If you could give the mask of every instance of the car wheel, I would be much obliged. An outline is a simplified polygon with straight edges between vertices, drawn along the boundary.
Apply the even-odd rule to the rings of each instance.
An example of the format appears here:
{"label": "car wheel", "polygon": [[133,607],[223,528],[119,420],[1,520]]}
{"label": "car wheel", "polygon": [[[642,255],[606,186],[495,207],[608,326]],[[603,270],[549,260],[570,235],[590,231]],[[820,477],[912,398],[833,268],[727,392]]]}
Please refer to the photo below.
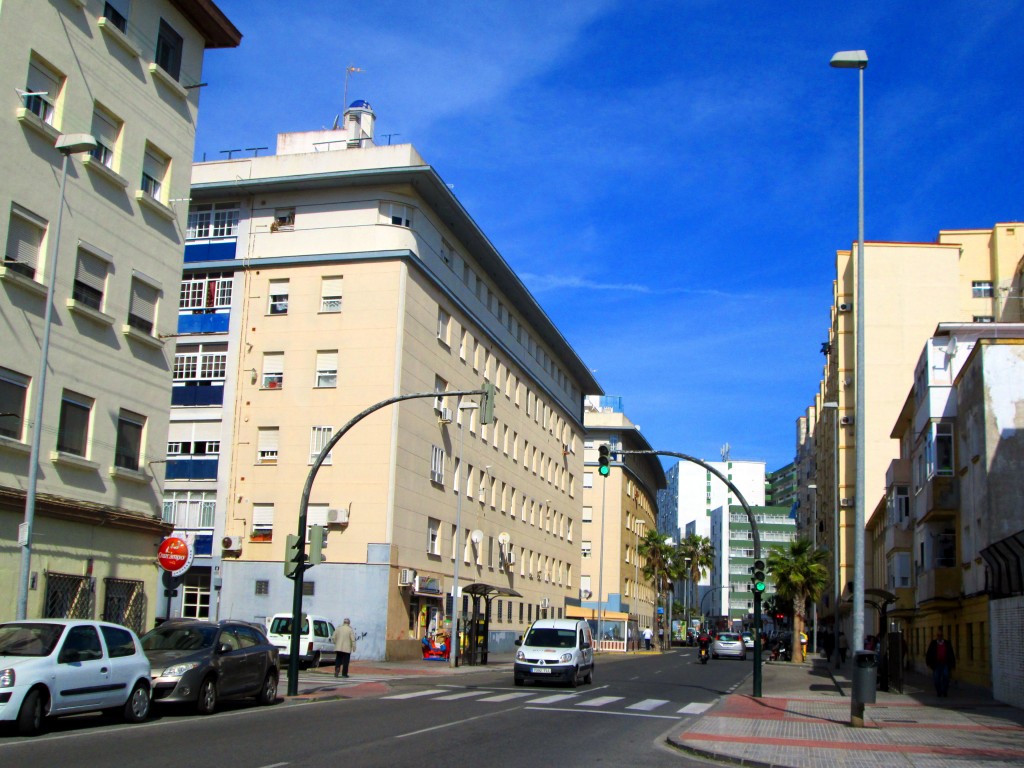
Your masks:
{"label": "car wheel", "polygon": [[524,686],[525,681],[523,677],[518,676],[514,676],[514,685],[520,687]]}
{"label": "car wheel", "polygon": [[207,677],[203,681],[199,689],[196,705],[199,714],[208,715],[213,713],[216,707],[217,699],[216,681],[211,677]]}
{"label": "car wheel", "polygon": [[45,712],[45,703],[44,694],[38,689],[30,691],[23,701],[17,717],[17,730],[20,735],[34,735],[39,733],[42,729]]}
{"label": "car wheel", "polygon": [[583,681],[587,684],[593,684],[594,667],[592,663]]}
{"label": "car wheel", "polygon": [[140,681],[135,686],[125,704],[123,711],[123,717],[126,722],[135,723],[139,723],[145,720],[148,716],[150,708],[150,691],[148,686],[144,683]]}
{"label": "car wheel", "polygon": [[572,689],[578,687],[579,683],[579,671],[578,667],[574,667],[571,675],[569,679],[569,685]]}
{"label": "car wheel", "polygon": [[277,690],[278,682],[277,678],[273,672],[269,671],[264,680],[260,692],[257,697],[258,704],[265,706],[275,704],[277,697]]}

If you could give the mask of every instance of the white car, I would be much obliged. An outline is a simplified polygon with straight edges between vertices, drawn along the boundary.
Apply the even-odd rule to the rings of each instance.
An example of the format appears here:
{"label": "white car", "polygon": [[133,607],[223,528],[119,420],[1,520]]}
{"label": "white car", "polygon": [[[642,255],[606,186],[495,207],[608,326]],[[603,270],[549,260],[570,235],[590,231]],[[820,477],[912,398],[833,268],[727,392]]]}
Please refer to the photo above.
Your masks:
{"label": "white car", "polygon": [[70,619],[31,619],[0,624],[0,721],[14,721],[19,733],[30,736],[42,730],[44,717],[102,710],[119,711],[128,722],[141,722],[147,718],[150,708],[150,662],[143,652],[139,639],[130,629],[113,623]]}
{"label": "white car", "polygon": [[711,652],[712,658],[717,659],[721,657],[734,657],[744,661],[746,657],[746,649],[743,641],[741,637],[738,633],[728,633],[724,632],[718,634],[711,645]]}

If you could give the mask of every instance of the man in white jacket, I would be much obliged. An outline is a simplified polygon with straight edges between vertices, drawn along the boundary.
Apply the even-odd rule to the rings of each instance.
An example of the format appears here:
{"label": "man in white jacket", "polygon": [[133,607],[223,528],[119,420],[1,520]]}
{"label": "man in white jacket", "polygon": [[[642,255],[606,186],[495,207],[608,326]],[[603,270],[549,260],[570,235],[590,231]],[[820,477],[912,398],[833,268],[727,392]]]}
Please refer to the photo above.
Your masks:
{"label": "man in white jacket", "polygon": [[348,671],[351,654],[356,651],[356,639],[354,631],[351,627],[349,618],[345,618],[341,625],[337,627],[332,637],[336,652],[334,677],[339,677],[339,671],[342,677],[349,677]]}

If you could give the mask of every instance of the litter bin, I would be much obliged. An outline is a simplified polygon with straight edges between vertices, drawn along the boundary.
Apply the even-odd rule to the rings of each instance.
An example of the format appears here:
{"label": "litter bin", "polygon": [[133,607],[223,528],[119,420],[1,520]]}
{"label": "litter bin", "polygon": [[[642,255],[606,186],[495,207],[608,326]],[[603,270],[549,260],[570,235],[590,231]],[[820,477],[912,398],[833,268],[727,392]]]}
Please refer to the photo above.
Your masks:
{"label": "litter bin", "polygon": [[878,655],[875,651],[862,650],[854,652],[854,661],[852,685],[852,698],[856,701],[866,704],[876,702],[876,694]]}

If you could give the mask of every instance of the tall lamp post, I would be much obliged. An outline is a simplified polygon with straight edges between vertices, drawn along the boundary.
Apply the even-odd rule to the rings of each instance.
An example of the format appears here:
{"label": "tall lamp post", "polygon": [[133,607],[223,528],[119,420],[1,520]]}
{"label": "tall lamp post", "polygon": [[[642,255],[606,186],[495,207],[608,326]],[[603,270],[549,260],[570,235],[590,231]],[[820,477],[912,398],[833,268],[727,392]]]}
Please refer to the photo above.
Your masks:
{"label": "tall lamp post", "polygon": [[[863,648],[864,632],[864,584],[866,475],[865,412],[865,365],[864,228],[864,72],[869,61],[865,50],[836,52],[829,63],[832,67],[857,69],[859,82],[858,138],[858,233],[856,271],[856,364],[855,447],[856,451],[853,574],[852,638],[855,651]],[[857,696],[851,696],[851,719],[854,725],[863,725],[864,702]]]}
{"label": "tall lamp post", "polygon": [[[458,405],[459,417],[459,430],[460,438],[459,442],[458,467],[459,476],[457,480],[458,488],[456,511],[456,531],[453,569],[451,631],[449,661],[451,667],[457,667],[460,644],[458,623],[459,623],[460,606],[458,598],[460,563],[465,554],[465,545],[462,534],[461,521],[462,499],[466,489],[463,483],[466,474],[464,468],[463,453],[465,429],[462,419],[461,412],[470,412],[481,407],[475,402],[466,402]],[[471,414],[467,417],[472,418]]]}
{"label": "tall lamp post", "polygon": [[62,154],[62,164],[58,210],[53,233],[53,243],[48,268],[47,293],[38,374],[34,384],[33,425],[30,447],[29,471],[27,482],[24,521],[19,527],[18,541],[21,551],[19,586],[16,614],[17,620],[24,620],[27,616],[28,591],[31,561],[32,537],[34,522],[44,404],[45,382],[47,371],[59,250],[69,159],[71,155],[89,152],[98,147],[95,138],[88,133],[63,134],[57,138],[54,146]]}

